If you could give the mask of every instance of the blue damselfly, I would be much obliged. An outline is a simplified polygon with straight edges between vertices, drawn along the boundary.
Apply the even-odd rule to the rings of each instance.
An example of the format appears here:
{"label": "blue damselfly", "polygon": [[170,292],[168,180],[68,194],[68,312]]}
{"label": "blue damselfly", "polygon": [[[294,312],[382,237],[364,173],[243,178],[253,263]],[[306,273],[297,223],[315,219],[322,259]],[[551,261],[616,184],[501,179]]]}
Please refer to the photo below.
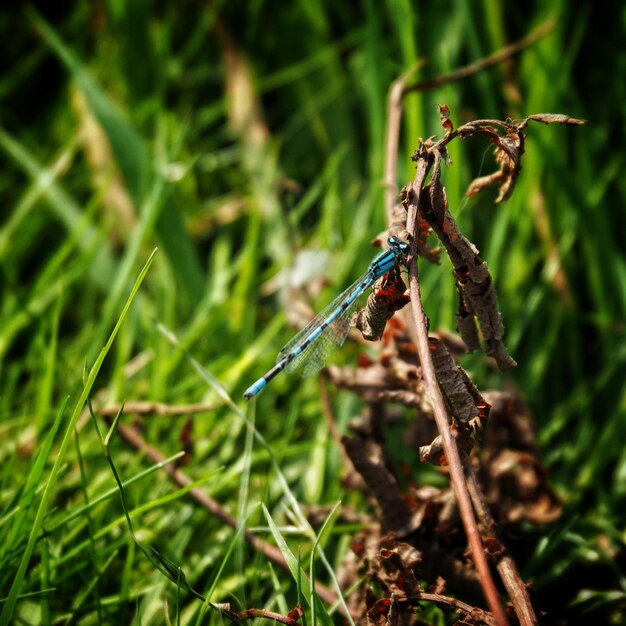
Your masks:
{"label": "blue damselfly", "polygon": [[358,298],[380,278],[406,259],[409,248],[408,244],[392,236],[388,240],[389,248],[375,257],[371,263],[366,273],[335,299],[288,343],[283,348],[278,354],[276,365],[249,387],[243,395],[247,399],[254,397],[264,389],[268,382],[283,370],[293,371],[304,365],[303,375],[315,374],[323,366],[325,358],[331,347],[343,343],[350,328],[350,313]]}

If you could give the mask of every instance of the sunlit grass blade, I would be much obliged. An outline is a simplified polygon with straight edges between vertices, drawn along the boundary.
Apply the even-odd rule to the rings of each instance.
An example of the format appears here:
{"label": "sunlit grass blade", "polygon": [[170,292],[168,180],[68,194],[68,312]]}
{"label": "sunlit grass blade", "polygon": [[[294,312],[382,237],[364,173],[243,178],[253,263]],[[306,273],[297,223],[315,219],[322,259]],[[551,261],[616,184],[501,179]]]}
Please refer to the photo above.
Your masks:
{"label": "sunlit grass blade", "polygon": [[324,605],[314,592],[312,582],[306,575],[303,569],[300,561],[292,552],[278,527],[274,522],[267,508],[263,504],[263,511],[270,530],[278,546],[286,561],[292,576],[299,584],[301,591],[301,596],[313,610],[313,605],[315,605],[315,611],[320,623],[330,626],[332,625],[332,621]]}
{"label": "sunlit grass blade", "polygon": [[[81,394],[73,409],[63,435],[56,458],[47,480],[29,533],[28,540],[7,597],[0,614],[0,626],[5,626],[10,623],[27,568],[38,540],[53,492],[59,472],[64,461],[65,454],[74,434],[75,426],[107,355],[138,291],[154,259],[155,250],[144,265],[134,285],[115,325],[108,339],[90,370]],[[63,408],[67,406],[67,401]]]}
{"label": "sunlit grass blade", "polygon": [[6,564],[6,556],[17,548],[17,542],[23,541],[26,521],[36,496],[37,490],[44,478],[45,466],[53,446],[56,435],[64,417],[69,403],[69,397],[64,402],[51,425],[36,457],[32,468],[25,483],[16,507],[17,513],[5,537],[0,555],[0,562]]}

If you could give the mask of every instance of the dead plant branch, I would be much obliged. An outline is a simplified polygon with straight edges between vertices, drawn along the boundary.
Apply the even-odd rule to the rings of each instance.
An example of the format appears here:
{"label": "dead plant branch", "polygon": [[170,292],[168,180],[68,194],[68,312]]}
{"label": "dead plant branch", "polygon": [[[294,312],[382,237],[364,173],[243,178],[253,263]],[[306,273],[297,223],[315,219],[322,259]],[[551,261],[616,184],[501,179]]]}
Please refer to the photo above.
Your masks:
{"label": "dead plant branch", "polygon": [[494,560],[501,579],[508,593],[520,624],[520,626],[537,626],[538,620],[529,597],[527,588],[514,561],[510,556],[496,533],[496,525],[491,515],[475,472],[470,459],[465,457],[464,462],[468,488],[476,512],[483,521],[483,528],[484,538]]}
{"label": "dead plant branch", "polygon": [[[143,453],[155,463],[162,463],[166,457],[159,451],[147,443],[135,428],[120,424],[118,428],[118,434],[132,446]],[[237,528],[237,521],[215,500],[198,487],[193,487],[188,491],[191,497],[213,515],[232,528]],[[280,550],[276,547],[266,542],[250,530],[244,529],[243,534],[247,542],[256,550],[262,554],[268,559],[282,569],[289,572],[289,568]],[[170,465],[164,465],[162,469],[179,487],[186,487],[193,482],[185,473]],[[337,602],[335,593],[319,583],[315,582],[315,591],[321,599],[331,605]],[[113,417],[107,409],[108,417]],[[342,612],[342,607],[338,606],[338,611]],[[121,407],[117,407],[118,412]]]}
{"label": "dead plant branch", "polygon": [[404,94],[416,91],[425,91],[458,80],[469,77],[497,64],[501,63],[509,59],[516,54],[529,47],[551,32],[554,28],[556,24],[556,19],[552,17],[521,39],[516,42],[506,46],[492,54],[468,65],[437,77],[419,82],[405,87],[403,92]]}
{"label": "dead plant branch", "polygon": [[[414,330],[417,341],[416,345],[422,369],[422,373],[432,404],[436,423],[441,436],[444,450],[449,463],[451,480],[473,559],[481,581],[485,598],[498,626],[502,626],[508,624],[499,596],[488,565],[464,477],[460,456],[449,426],[450,422],[442,393],[438,384],[428,344],[428,323],[422,306],[417,265],[416,246],[412,244],[412,249],[408,259],[409,275],[409,286],[412,304]],[[416,232],[420,199],[427,175],[435,161],[432,153],[422,150],[417,161],[417,171],[413,186],[415,194],[408,205],[407,230],[411,235]]]}

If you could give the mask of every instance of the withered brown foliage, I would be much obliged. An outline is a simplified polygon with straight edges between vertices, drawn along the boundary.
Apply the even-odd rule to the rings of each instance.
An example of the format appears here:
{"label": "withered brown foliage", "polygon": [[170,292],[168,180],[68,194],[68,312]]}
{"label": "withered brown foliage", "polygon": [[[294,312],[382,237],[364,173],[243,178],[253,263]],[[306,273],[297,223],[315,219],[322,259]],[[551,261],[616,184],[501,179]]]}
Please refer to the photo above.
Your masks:
{"label": "withered brown foliage", "polygon": [[[526,625],[539,623],[527,589],[501,538],[522,521],[538,524],[553,522],[562,510],[538,455],[530,414],[517,390],[480,392],[456,360],[463,351],[482,348],[502,371],[517,365],[504,346],[504,329],[493,280],[475,245],[461,233],[451,213],[442,179],[442,162],[448,164],[447,143],[480,135],[494,144],[497,172],[472,181],[467,192],[470,196],[489,186],[499,186],[498,203],[509,198],[521,171],[528,122],[579,124],[583,122],[561,115],[537,114],[520,121],[477,120],[455,129],[447,107],[440,107],[444,138],[421,141],[413,157],[422,173],[401,191],[401,204],[395,205],[389,234],[410,239],[414,253],[438,264],[441,249],[449,256],[459,296],[457,325],[462,340],[442,335],[428,337],[429,356],[448,416],[447,423],[464,464],[467,490],[471,497],[485,551],[509,595],[509,617],[481,608],[484,585],[468,552],[454,489],[417,486],[398,473],[394,452],[385,436],[388,424],[398,424],[397,405],[410,409],[412,417],[404,423],[404,439],[416,452],[416,460],[436,464],[444,475],[448,472],[445,442],[435,426],[432,401],[415,345],[403,323],[390,317],[408,302],[399,271],[384,277],[357,318],[357,325],[366,339],[383,338],[383,347],[376,362],[362,361],[357,368],[328,367],[327,375],[335,386],[357,393],[367,405],[361,417],[352,423],[351,434],[341,439],[352,466],[345,484],[365,486],[377,513],[354,540],[353,553],[341,575],[343,585],[351,586],[361,577],[366,581],[350,599],[351,611],[363,617],[361,623],[379,626],[420,624],[419,604],[427,601],[456,612],[463,624],[503,624],[511,617]],[[427,241],[434,233],[442,248],[432,248]],[[413,231],[407,227],[406,214],[415,216]]]}
{"label": "withered brown foliage", "polygon": [[[345,476],[345,484],[364,488],[371,498],[376,512],[353,542],[353,555],[346,563],[340,577],[345,589],[364,577],[366,582],[349,600],[352,611],[365,616],[368,624],[420,624],[415,611],[428,594],[434,593],[440,605],[461,613],[466,624],[494,623],[480,604],[480,583],[468,554],[454,494],[450,487],[441,488],[413,485],[405,486],[406,476],[397,474],[396,451],[384,435],[390,426],[399,427],[393,405],[403,405],[413,410],[413,417],[403,423],[403,440],[419,454],[420,460],[436,463],[447,474],[446,464],[416,359],[401,325],[396,322],[385,336],[386,345],[378,361],[355,368],[328,367],[328,376],[337,386],[350,389],[368,402],[365,411],[351,426],[352,435],[343,437],[342,442],[358,480],[350,474]],[[433,337],[431,343],[441,381],[459,446],[467,454],[480,480],[490,514],[504,534],[521,522],[547,523],[559,517],[561,507],[539,458],[530,414],[516,391],[502,391],[480,394],[447,348],[444,337]],[[485,546],[495,562],[507,552],[501,542],[495,539]],[[393,607],[398,621],[385,621]],[[465,610],[453,605],[463,597]]]}
{"label": "withered brown foliage", "polygon": [[407,292],[405,283],[402,279],[399,266],[396,266],[378,281],[373,287],[366,306],[358,312],[355,318],[355,327],[359,329],[366,340],[373,341],[382,338],[386,325],[396,311],[401,309],[411,301]]}

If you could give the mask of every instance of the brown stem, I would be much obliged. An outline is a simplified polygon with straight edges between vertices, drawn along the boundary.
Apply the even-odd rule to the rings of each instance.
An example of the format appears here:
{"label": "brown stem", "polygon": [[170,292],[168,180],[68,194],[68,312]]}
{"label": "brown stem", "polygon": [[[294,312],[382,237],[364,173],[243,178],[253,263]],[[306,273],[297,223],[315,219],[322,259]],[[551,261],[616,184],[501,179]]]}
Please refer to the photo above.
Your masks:
{"label": "brown stem", "polygon": [[496,626],[497,623],[491,614],[470,605],[455,598],[435,593],[420,593],[416,599],[422,601],[431,602],[440,606],[448,607],[460,612],[465,615],[480,619],[480,621],[488,626]]}
{"label": "brown stem", "polygon": [[[123,407],[125,414],[144,415],[175,416],[193,414],[214,411],[218,405],[211,403],[200,403],[177,405],[155,402],[136,401],[125,403]],[[120,411],[121,405],[113,405],[99,409],[99,414],[105,417],[114,417]]]}
{"label": "brown stem", "polygon": [[384,182],[385,192],[385,199],[384,203],[386,216],[386,222],[389,226],[393,220],[393,207],[397,200],[398,191],[397,188],[397,168],[400,127],[402,112],[402,95],[405,82],[403,77],[399,77],[392,85],[389,91],[388,98],[388,114],[385,145],[386,145]]}
{"label": "brown stem", "polygon": [[556,23],[555,18],[550,18],[525,37],[480,60],[446,74],[410,85],[406,85],[410,77],[418,67],[410,68],[392,83],[388,93],[387,106],[388,113],[385,146],[385,170],[384,175],[385,197],[385,209],[387,220],[387,224],[391,224],[393,207],[397,199],[397,163],[401,120],[403,107],[402,100],[405,94],[415,91],[423,91],[437,87],[450,82],[468,77],[492,66],[506,61],[524,49],[532,45],[552,31]]}
{"label": "brown stem", "polygon": [[[162,463],[166,458],[157,449],[147,444],[136,429],[121,424],[118,428],[118,434],[129,443],[143,453],[155,463]],[[237,527],[237,521],[224,510],[220,504],[199,488],[195,487],[190,489],[189,494],[194,499],[213,515],[234,529]],[[289,572],[289,568],[280,550],[265,541],[249,530],[244,530],[243,535],[250,545],[282,569]],[[170,465],[164,465],[162,470],[180,486],[184,487],[192,483],[191,479],[183,472]],[[316,582],[315,587],[316,592],[323,601],[329,604],[335,604],[337,600],[336,595],[326,587]],[[339,606],[337,610],[343,614],[343,607]]]}
{"label": "brown stem", "polygon": [[530,46],[546,35],[554,28],[556,21],[554,18],[550,18],[536,29],[523,38],[514,43],[509,45],[494,53],[475,62],[446,74],[441,75],[431,79],[419,82],[404,88],[404,94],[415,91],[422,91],[434,88],[450,82],[468,77],[494,65],[501,63],[522,50]]}
{"label": "brown stem", "polygon": [[258,618],[262,618],[274,621],[289,626],[301,626],[300,622],[296,619],[265,609],[256,609],[252,608],[237,612],[228,612],[228,616],[235,621],[253,620]]}
{"label": "brown stem", "polygon": [[464,459],[465,473],[469,492],[475,509],[480,518],[485,522],[483,532],[490,545],[495,547],[490,550],[494,555],[497,569],[510,598],[517,617],[521,626],[537,626],[538,620],[529,597],[525,583],[524,583],[513,559],[507,554],[506,549],[501,542],[495,531],[495,523],[487,506],[479,481],[467,455]]}
{"label": "brown stem", "polygon": [[[451,481],[470,548],[486,601],[498,626],[503,626],[508,624],[498,593],[487,562],[481,538],[470,499],[456,442],[449,427],[449,420],[444,400],[437,381],[428,344],[428,325],[421,301],[415,246],[416,240],[413,236],[412,249],[408,259],[409,275],[409,282],[417,349],[421,365],[423,378],[431,398],[435,420],[441,437],[445,454],[449,465]],[[422,189],[428,172],[432,166],[432,155],[425,155],[418,160],[416,179],[414,183],[415,194],[409,205],[407,229],[412,235],[416,232],[417,210]]]}
{"label": "brown stem", "polygon": [[398,198],[397,179],[397,169],[400,129],[402,114],[402,100],[407,81],[416,68],[411,68],[393,82],[389,90],[387,102],[387,108],[388,112],[385,145],[385,165],[384,176],[385,198],[385,208],[387,224],[391,225],[393,218],[393,208]]}

